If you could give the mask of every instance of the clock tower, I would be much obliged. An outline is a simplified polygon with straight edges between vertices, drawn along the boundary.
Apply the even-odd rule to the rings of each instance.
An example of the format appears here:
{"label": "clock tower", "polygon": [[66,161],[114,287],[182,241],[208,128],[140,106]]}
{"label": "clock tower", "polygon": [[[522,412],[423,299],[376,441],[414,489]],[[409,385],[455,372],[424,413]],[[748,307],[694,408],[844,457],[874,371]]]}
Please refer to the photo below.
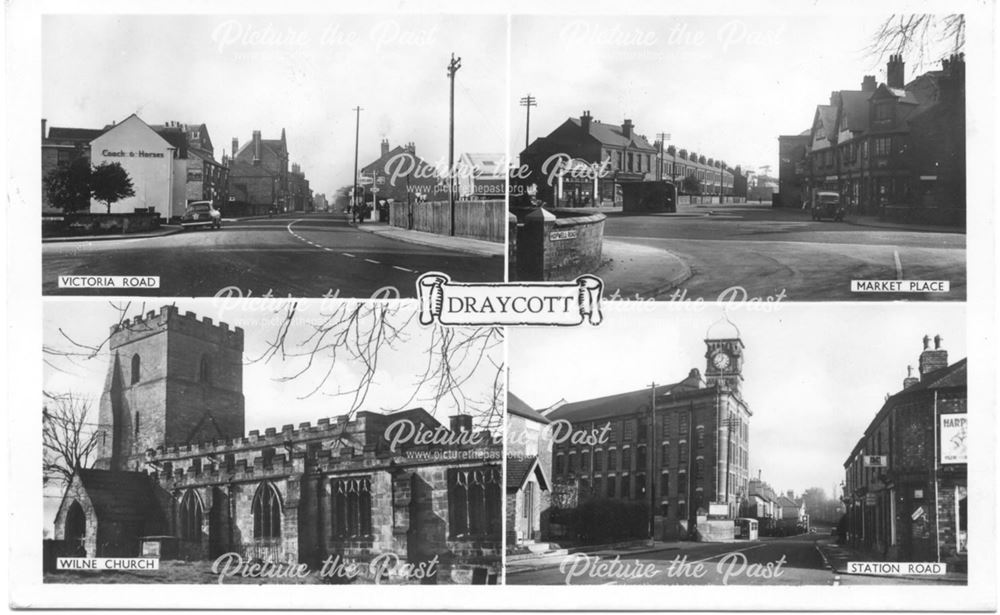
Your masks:
{"label": "clock tower", "polygon": [[709,327],[705,341],[707,349],[706,356],[707,363],[705,377],[707,386],[717,386],[724,390],[732,391],[738,398],[742,398],[741,386],[743,381],[742,370],[744,345],[740,337],[739,329],[726,317]]}

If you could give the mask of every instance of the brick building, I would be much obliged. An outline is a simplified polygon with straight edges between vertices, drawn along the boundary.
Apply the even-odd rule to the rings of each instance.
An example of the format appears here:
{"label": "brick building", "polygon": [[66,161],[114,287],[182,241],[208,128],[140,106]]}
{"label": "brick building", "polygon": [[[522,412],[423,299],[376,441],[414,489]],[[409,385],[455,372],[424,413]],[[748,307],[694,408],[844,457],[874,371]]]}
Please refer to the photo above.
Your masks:
{"label": "brick building", "polygon": [[[206,560],[227,552],[273,561],[299,561],[315,565],[331,554],[363,562],[389,552],[409,563],[426,562],[437,556],[443,574],[458,582],[497,578],[501,545],[501,487],[500,448],[486,432],[474,432],[470,415],[456,415],[447,427],[421,408],[386,414],[367,412],[245,434],[242,386],[243,330],[166,307],[111,329],[110,349],[113,355],[100,404],[99,423],[111,426],[100,441],[96,468],[79,472],[65,494],[55,521],[55,536],[91,556],[137,556],[143,537],[175,545],[177,558]],[[408,443],[391,450],[385,432],[391,423],[403,421],[442,436],[450,443],[434,445]]]}
{"label": "brick building", "polygon": [[[832,92],[828,104],[817,105],[807,146],[803,152],[794,137],[779,137],[779,147],[782,151],[781,184],[803,186],[807,194],[816,189],[838,191],[855,212],[942,223],[965,224],[965,66],[963,53],[943,60],[941,70],[929,71],[906,83],[902,56],[893,55],[887,63],[887,83],[877,84],[874,76],[864,76],[860,90],[841,90]],[[796,206],[794,199],[781,197],[782,206]]]}
{"label": "brick building", "polygon": [[173,143],[180,153],[180,157],[186,160],[186,175],[185,196],[187,203],[203,200],[213,200],[218,206],[228,201],[228,169],[223,163],[216,160],[214,147],[206,123],[191,124],[174,121],[169,121],[163,124],[150,126],[159,134]]}
{"label": "brick building", "polygon": [[237,138],[232,139],[232,156],[229,161],[229,180],[227,212],[232,215],[260,215],[272,210],[280,212],[285,211],[291,206],[289,156],[285,131],[283,128],[280,139],[263,139],[260,130],[253,131],[251,140],[241,146]]}
{"label": "brick building", "polygon": [[[66,169],[75,161],[81,159],[87,160],[89,165],[90,153],[90,142],[104,132],[105,129],[95,129],[48,126],[46,119],[41,120],[41,154],[42,172],[41,176],[43,180],[48,174],[57,169]],[[43,183],[42,196],[42,211],[56,213],[49,204]],[[82,200],[77,209],[87,209],[89,205],[89,200]]]}
{"label": "brick building", "polygon": [[363,190],[366,200],[370,203],[374,189],[376,200],[391,200],[395,202],[422,201],[432,201],[447,200],[448,196],[447,178],[442,177],[436,167],[417,156],[413,142],[391,148],[388,139],[383,139],[380,144],[380,154],[378,158],[362,167],[359,172],[361,176],[373,178],[374,186],[359,186],[359,190]]}
{"label": "brick building", "polygon": [[508,393],[506,436],[507,446],[506,469],[506,544],[508,548],[528,545],[548,538],[548,520],[551,503],[551,487],[553,448],[551,421],[515,395]]}
{"label": "brick building", "polygon": [[967,359],[950,365],[941,338],[925,336],[917,376],[910,370],[901,390],[887,398],[844,463],[846,476],[844,494],[848,520],[847,540],[853,547],[872,550],[891,561],[941,561],[962,571],[967,563],[967,465],[965,457],[965,443],[967,408]]}
{"label": "brick building", "polygon": [[778,198],[774,205],[779,207],[792,208],[801,208],[808,199],[808,190],[805,169],[805,161],[811,137],[809,129],[798,135],[783,135],[778,137],[779,143],[779,165]]}
{"label": "brick building", "polygon": [[690,177],[696,178],[700,186],[700,194],[707,195],[739,196],[746,197],[746,179],[740,166],[733,168],[728,166],[724,161],[708,158],[686,149],[670,145],[665,150],[661,160],[662,168],[661,177],[676,184],[681,194],[691,194],[684,186],[684,179]]}
{"label": "brick building", "polygon": [[728,508],[730,518],[735,517],[748,493],[749,424],[752,414],[742,395],[744,346],[735,327],[727,321],[712,325],[705,340],[707,365],[704,380],[698,368],[692,369],[687,377],[677,382],[589,400],[566,403],[546,414],[547,419],[568,419],[575,429],[589,432],[610,425],[609,439],[604,443],[584,446],[565,442],[554,445],[553,480],[576,482],[581,494],[649,503],[653,510],[656,538],[685,537],[698,516],[708,513],[710,504],[721,504]]}

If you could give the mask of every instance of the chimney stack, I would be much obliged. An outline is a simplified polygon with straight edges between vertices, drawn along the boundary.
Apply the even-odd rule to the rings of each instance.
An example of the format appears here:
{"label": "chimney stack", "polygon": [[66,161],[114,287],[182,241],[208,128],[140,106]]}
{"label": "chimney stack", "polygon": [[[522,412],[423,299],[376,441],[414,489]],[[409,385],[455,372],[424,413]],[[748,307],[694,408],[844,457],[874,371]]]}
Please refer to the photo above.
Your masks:
{"label": "chimney stack", "polygon": [[389,143],[387,139],[382,139],[381,144],[381,157],[386,157],[389,152]]}
{"label": "chimney stack", "polygon": [[592,120],[591,115],[589,111],[584,111],[580,118],[580,121],[582,129],[589,134]]}
{"label": "chimney stack", "polygon": [[919,369],[921,380],[928,374],[948,366],[948,352],[942,348],[943,339],[940,335],[934,336],[934,349],[930,347],[931,337],[926,335],[923,339],[924,349],[919,358]]}
{"label": "chimney stack", "polygon": [[238,138],[234,137],[233,139],[232,137],[232,155],[234,159],[238,151],[239,147],[239,142]]}
{"label": "chimney stack", "polygon": [[254,130],[252,138],[253,138],[253,165],[259,165],[261,161],[261,132],[258,130]]}
{"label": "chimney stack", "polygon": [[887,83],[888,87],[901,90],[904,86],[904,64],[902,55],[891,55],[887,67]]}
{"label": "chimney stack", "polygon": [[861,88],[863,92],[874,92],[876,88],[876,79],[874,75],[864,75],[863,80]]}
{"label": "chimney stack", "polygon": [[456,433],[465,432],[472,432],[472,416],[465,414],[458,414],[450,417],[450,427],[451,431]]}
{"label": "chimney stack", "polygon": [[903,382],[903,388],[904,390],[920,382],[920,380],[914,376],[914,369],[912,365],[907,366],[907,371],[908,375]]}
{"label": "chimney stack", "polygon": [[623,136],[627,139],[632,139],[632,134],[633,124],[630,119],[625,119],[622,125],[622,130]]}

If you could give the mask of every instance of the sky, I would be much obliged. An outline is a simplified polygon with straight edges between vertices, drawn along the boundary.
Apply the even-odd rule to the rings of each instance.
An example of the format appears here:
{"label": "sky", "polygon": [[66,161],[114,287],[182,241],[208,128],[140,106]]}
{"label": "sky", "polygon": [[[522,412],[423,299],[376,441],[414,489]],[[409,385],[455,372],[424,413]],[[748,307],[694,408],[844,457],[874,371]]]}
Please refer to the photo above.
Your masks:
{"label": "sky", "polygon": [[[333,394],[355,388],[363,371],[357,362],[341,359],[336,362],[327,384],[318,393],[309,395],[330,363],[323,360],[303,376],[286,382],[282,380],[303,366],[303,358],[291,357],[283,361],[280,356],[268,362],[258,361],[277,332],[282,318],[273,311],[286,303],[277,300],[261,303],[246,301],[239,307],[212,299],[176,301],[179,312],[193,311],[199,318],[207,317],[244,329],[244,360],[243,381],[247,431],[298,423],[345,414],[350,410],[351,396]],[[415,400],[407,404],[414,392],[416,382],[426,361],[431,329],[421,326],[415,318],[404,329],[406,341],[380,355],[378,372],[362,409],[376,412],[422,406],[446,424],[448,416],[455,413],[455,405],[446,399],[435,412],[427,397],[432,390],[427,386],[420,390]],[[95,348],[107,339],[110,326],[118,321],[118,313],[109,301],[47,301],[44,307],[43,344],[63,352],[79,352],[74,342]],[[43,375],[45,391],[74,393],[92,401],[95,413],[112,355],[106,344],[92,360],[48,355]],[[325,307],[318,301],[298,303],[296,319],[287,339],[289,354],[300,352],[307,347],[296,345],[305,340],[313,325],[322,321],[322,315],[333,311],[333,301]],[[486,400],[491,395],[494,373],[485,368],[476,372],[465,389]],[[156,311],[173,300],[155,302],[132,301],[129,311],[131,315]],[[416,311],[416,302],[401,302],[393,322],[399,324]],[[493,356],[497,363],[502,363],[502,348]]]}
{"label": "sky", "polygon": [[455,83],[455,153],[503,152],[506,135],[503,99],[506,91],[506,16],[449,15],[352,15],[238,16],[45,16],[42,34],[42,116],[52,126],[99,128],[137,113],[146,123],[206,123],[218,160],[224,150],[230,153],[232,137],[245,144],[257,128],[265,139],[277,139],[285,128],[291,162],[299,162],[314,192],[330,194],[350,182],[353,174],[356,116],[353,108],[360,105],[359,168],[378,157],[383,137],[394,146],[414,141],[417,155],[432,163],[447,162],[449,98],[447,67],[452,51],[462,59]]}
{"label": "sky", "polygon": [[[750,312],[744,304],[736,304],[727,312],[745,345],[743,396],[753,413],[750,425],[750,469],[778,490],[800,493],[810,487],[822,487],[827,494],[845,478],[842,465],[887,396],[900,390],[910,364],[916,369],[924,335],[942,335],[950,364],[966,357],[965,310],[964,305],[898,303],[882,307],[846,303],[814,304],[783,304],[774,312]],[[513,328],[509,333],[509,390],[534,408],[545,408],[563,399],[572,402],[648,387],[650,383],[667,384],[683,380],[694,367],[706,373],[705,340],[709,328],[722,318],[724,311],[719,305],[670,303],[646,304],[604,302],[604,321],[598,327],[550,328]]]}
{"label": "sky", "polygon": [[[765,164],[777,173],[779,135],[798,134],[811,127],[816,105],[827,104],[832,90],[859,89],[864,75],[873,74],[881,84],[885,79],[885,63],[865,52],[884,17],[846,13],[842,15],[802,16],[615,16],[581,17],[514,16],[512,22],[512,97],[507,111],[518,119],[512,122],[511,149],[518,153],[525,144],[525,110],[517,100],[529,93],[539,101],[531,111],[531,140],[548,134],[569,117],[578,117],[587,109],[595,120],[619,126],[626,118],[652,143],[658,133],[669,133],[668,144],[756,171]],[[906,81],[915,75],[914,59],[906,58]],[[938,67],[926,65],[921,72]]]}

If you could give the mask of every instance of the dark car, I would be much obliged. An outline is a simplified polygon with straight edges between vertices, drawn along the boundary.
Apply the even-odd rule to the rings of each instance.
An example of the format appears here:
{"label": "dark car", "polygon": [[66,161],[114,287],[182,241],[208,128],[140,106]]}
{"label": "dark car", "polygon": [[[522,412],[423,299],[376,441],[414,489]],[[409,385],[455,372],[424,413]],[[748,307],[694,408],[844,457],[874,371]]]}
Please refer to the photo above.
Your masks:
{"label": "dark car", "polygon": [[846,209],[839,193],[830,191],[819,191],[814,194],[811,211],[813,220],[820,220],[823,218],[832,218],[836,221],[842,221],[846,213]]}
{"label": "dark car", "polygon": [[189,204],[185,212],[180,221],[181,226],[185,228],[203,226],[209,226],[214,229],[221,228],[221,212],[215,208],[211,201],[197,201]]}

